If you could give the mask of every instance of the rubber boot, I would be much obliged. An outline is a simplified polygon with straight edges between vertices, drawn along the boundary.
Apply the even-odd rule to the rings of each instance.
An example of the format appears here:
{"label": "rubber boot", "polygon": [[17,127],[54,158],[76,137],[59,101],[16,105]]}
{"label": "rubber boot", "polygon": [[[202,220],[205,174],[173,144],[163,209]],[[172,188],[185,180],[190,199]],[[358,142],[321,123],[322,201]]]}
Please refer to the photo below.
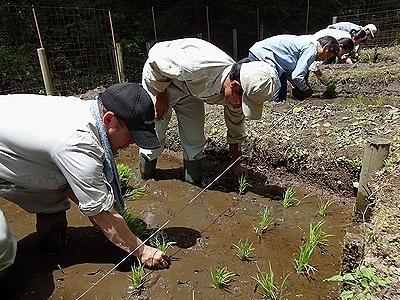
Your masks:
{"label": "rubber boot", "polygon": [[157,158],[153,160],[149,160],[144,156],[140,154],[139,153],[140,172],[141,177],[143,180],[147,180],[153,178],[154,176],[155,171],[157,162]]}
{"label": "rubber boot", "polygon": [[53,213],[44,214],[46,213],[40,213],[36,214],[37,218],[36,228],[38,233],[39,250],[43,254],[57,254],[61,253],[64,249],[66,245],[66,232],[68,223],[66,217],[66,211],[61,212]]}
{"label": "rubber boot", "polygon": [[202,185],[202,159],[195,161],[190,161],[184,160],[184,174],[185,182],[187,182],[195,185],[201,187]]}

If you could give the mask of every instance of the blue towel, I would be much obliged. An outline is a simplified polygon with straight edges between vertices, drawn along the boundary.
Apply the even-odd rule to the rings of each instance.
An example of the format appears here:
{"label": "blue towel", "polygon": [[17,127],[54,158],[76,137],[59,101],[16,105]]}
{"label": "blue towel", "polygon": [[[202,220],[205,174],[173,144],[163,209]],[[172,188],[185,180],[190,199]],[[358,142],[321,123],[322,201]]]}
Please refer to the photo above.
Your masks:
{"label": "blue towel", "polygon": [[114,158],[118,156],[117,152],[113,153],[111,149],[106,131],[100,115],[97,98],[97,95],[94,100],[91,100],[91,105],[90,110],[96,122],[96,126],[98,130],[100,138],[100,142],[103,148],[105,153],[104,170],[106,177],[107,182],[111,185],[116,202],[114,203],[114,207],[117,212],[122,213],[124,210],[124,203],[120,187],[120,183],[118,175],[117,169]]}

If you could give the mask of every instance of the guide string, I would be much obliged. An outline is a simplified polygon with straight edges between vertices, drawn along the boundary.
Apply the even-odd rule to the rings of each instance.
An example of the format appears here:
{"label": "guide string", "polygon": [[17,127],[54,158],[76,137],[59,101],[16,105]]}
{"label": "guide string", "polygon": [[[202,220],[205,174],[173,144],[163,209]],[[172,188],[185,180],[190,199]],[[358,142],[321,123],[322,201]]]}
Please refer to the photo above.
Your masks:
{"label": "guide string", "polygon": [[76,300],[80,299],[99,283],[101,281],[117,268],[125,261],[137,250],[154,236],[159,232],[172,220],[178,215],[188,206],[203,193],[213,184],[224,174],[237,162],[241,159],[242,156],[240,156],[235,160],[225,169],[216,178],[197,194],[186,204],[178,211],[172,216],[161,226],[153,233],[133,250],[130,252],[119,262],[98,280],[92,285],[76,299]]}

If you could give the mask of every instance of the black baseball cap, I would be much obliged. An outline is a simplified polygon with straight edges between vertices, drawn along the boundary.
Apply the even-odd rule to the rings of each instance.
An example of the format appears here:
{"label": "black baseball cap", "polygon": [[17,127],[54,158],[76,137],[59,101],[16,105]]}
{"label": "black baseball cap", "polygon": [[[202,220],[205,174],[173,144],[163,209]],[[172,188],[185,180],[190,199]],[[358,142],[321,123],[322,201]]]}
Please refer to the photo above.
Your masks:
{"label": "black baseball cap", "polygon": [[108,111],[112,111],[118,119],[120,119],[124,121],[133,140],[140,148],[149,149],[155,149],[160,147],[160,144],[156,134],[154,126],[155,112],[153,102],[149,95],[141,85],[136,83],[118,83],[107,88],[103,93],[99,94],[103,105]]}

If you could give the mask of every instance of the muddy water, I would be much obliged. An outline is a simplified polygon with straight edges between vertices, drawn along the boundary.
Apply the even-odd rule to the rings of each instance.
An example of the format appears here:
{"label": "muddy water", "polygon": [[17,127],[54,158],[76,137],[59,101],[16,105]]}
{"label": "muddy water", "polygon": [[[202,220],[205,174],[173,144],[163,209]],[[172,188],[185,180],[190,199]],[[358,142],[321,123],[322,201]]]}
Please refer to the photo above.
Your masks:
{"label": "muddy water", "polygon": [[[170,270],[147,272],[146,281],[140,297],[130,296],[129,266],[135,263],[135,259],[131,257],[84,295],[81,299],[221,299],[229,298],[246,299],[261,299],[260,288],[252,278],[257,275],[257,264],[262,271],[269,271],[269,263],[279,284],[283,277],[290,273],[284,289],[288,299],[338,299],[337,285],[323,280],[340,272],[341,242],[346,231],[352,228],[351,208],[337,201],[329,207],[327,215],[323,218],[317,213],[320,202],[332,199],[319,199],[312,195],[313,191],[295,187],[296,199],[302,199],[300,203],[285,209],[279,201],[271,197],[280,195],[282,188],[273,186],[254,187],[253,191],[239,196],[236,191],[224,192],[212,189],[204,191],[179,180],[164,180],[139,182],[147,187],[147,195],[138,200],[126,202],[135,214],[141,213],[141,217],[150,227],[157,228],[162,227],[168,239],[178,243],[167,253],[173,257]],[[0,204],[18,240],[18,251],[16,261],[10,272],[8,289],[2,292],[2,299],[76,299],[127,255],[106,240],[74,206],[68,212],[69,225],[67,234],[68,246],[61,255],[43,256],[39,254],[36,246],[35,215],[28,214],[14,205],[0,198]],[[309,277],[295,273],[294,261],[298,258],[299,247],[308,239],[310,221],[318,222],[322,218],[325,222],[324,231],[335,236],[328,238],[329,245],[324,248],[316,248],[309,261],[318,271]],[[235,274],[227,290],[213,289],[210,270],[222,265]],[[272,213],[273,222],[259,240],[252,226],[257,226],[261,213],[267,205]],[[254,248],[247,262],[240,261],[236,255],[238,250],[232,245],[248,237]],[[158,168],[181,169],[180,159],[165,155],[159,160]],[[118,160],[137,169],[136,149],[125,151]],[[187,205],[195,197],[191,204]]]}

